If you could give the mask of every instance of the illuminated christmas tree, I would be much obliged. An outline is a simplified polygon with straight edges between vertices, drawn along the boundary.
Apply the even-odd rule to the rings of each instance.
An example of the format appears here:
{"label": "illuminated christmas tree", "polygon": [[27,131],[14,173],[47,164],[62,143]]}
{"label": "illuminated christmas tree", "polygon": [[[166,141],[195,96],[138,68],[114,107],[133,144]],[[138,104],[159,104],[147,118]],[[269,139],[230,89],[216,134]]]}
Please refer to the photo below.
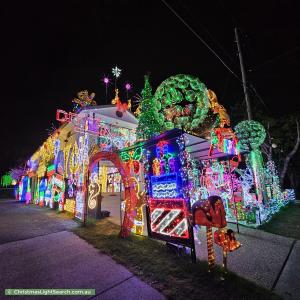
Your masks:
{"label": "illuminated christmas tree", "polygon": [[153,136],[162,132],[162,126],[160,120],[158,111],[159,107],[159,103],[155,100],[152,94],[152,88],[149,81],[149,76],[145,74],[145,81],[144,88],[142,92],[142,96],[141,107],[139,118],[139,122],[137,130],[137,135],[138,139],[147,139]]}

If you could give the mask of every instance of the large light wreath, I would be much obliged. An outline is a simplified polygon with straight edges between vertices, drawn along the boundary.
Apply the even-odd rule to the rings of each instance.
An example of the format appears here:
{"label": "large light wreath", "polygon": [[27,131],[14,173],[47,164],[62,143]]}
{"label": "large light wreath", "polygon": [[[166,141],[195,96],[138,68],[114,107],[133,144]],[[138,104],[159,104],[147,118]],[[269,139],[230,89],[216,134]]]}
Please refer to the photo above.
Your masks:
{"label": "large light wreath", "polygon": [[210,108],[210,103],[206,86],[196,77],[189,75],[180,74],[175,76],[171,76],[160,84],[155,93],[154,97],[157,103],[159,114],[159,120],[163,125],[164,129],[169,130],[175,128],[179,128],[191,133],[200,134],[200,128],[207,116]]}

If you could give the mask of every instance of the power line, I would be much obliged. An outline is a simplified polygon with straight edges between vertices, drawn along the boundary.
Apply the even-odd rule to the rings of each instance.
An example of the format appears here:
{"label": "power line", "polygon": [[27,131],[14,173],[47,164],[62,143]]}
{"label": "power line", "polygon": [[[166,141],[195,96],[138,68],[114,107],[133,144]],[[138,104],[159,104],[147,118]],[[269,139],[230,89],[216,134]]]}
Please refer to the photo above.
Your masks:
{"label": "power line", "polygon": [[211,51],[226,68],[231,73],[237,78],[241,81],[241,80],[237,74],[228,66],[216,52],[206,43],[192,27],[188,24],[186,22],[168,3],[164,0],[161,0],[169,10],[171,10],[176,17],[195,35],[207,48]]}
{"label": "power line", "polygon": [[[232,63],[234,63],[234,59],[233,58],[224,48],[214,37],[206,27],[197,20],[197,23],[200,27],[208,36],[219,48],[227,57],[230,61]],[[187,7],[185,3],[182,3],[182,5],[185,9],[186,11],[190,16],[192,19],[192,16],[188,11]]]}
{"label": "power line", "polygon": [[262,67],[271,63],[274,61],[278,60],[279,59],[296,51],[300,49],[300,46],[298,46],[296,47],[291,49],[281,54],[266,61],[260,65],[256,66],[252,71],[256,71]]}
{"label": "power line", "polygon": [[[207,44],[191,26],[174,10],[165,0],[161,0],[170,11],[187,27],[203,44],[211,51],[226,68],[235,78],[237,78],[242,85],[243,87],[243,82],[239,76],[230,68],[214,50]],[[264,105],[266,108],[266,105],[256,90],[253,86],[253,84],[249,85],[250,84],[247,84],[247,88],[249,88],[254,92],[257,97]]]}

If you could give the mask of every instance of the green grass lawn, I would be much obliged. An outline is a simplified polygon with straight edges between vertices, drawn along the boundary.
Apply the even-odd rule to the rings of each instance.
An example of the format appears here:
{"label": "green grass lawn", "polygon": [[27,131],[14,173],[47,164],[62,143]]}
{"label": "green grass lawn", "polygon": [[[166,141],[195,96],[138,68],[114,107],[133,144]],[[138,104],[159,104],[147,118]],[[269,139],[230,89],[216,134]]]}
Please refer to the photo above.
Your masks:
{"label": "green grass lawn", "polygon": [[296,239],[300,239],[300,204],[290,204],[285,207],[281,209],[278,213],[274,215],[271,221],[259,227],[259,229],[272,233],[292,238]]}
{"label": "green grass lawn", "polygon": [[118,238],[119,228],[120,227],[104,219],[99,221],[95,224],[85,227],[80,227],[73,230],[76,234],[97,248],[102,252],[112,257],[114,260],[123,265],[133,273],[171,299],[260,299],[280,299],[278,296],[232,273],[223,274],[221,270],[217,268],[211,275],[207,271],[207,263],[203,262],[191,263],[190,256],[179,256],[173,251],[166,247],[164,243],[158,242],[146,237],[134,236],[134,235],[127,239]]}

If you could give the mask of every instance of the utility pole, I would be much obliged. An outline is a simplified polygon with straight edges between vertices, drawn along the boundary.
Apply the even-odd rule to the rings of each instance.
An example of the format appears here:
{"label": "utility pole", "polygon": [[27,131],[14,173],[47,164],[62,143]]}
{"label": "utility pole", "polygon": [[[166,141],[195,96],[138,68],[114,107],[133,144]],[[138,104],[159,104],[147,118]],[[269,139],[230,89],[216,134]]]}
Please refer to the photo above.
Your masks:
{"label": "utility pole", "polygon": [[243,87],[245,98],[246,106],[247,110],[248,120],[252,120],[252,114],[250,102],[250,98],[249,98],[247,85],[246,80],[246,76],[243,59],[241,50],[239,38],[238,34],[238,30],[239,29],[235,28],[235,34],[238,52],[239,57],[240,65],[241,70]]}

